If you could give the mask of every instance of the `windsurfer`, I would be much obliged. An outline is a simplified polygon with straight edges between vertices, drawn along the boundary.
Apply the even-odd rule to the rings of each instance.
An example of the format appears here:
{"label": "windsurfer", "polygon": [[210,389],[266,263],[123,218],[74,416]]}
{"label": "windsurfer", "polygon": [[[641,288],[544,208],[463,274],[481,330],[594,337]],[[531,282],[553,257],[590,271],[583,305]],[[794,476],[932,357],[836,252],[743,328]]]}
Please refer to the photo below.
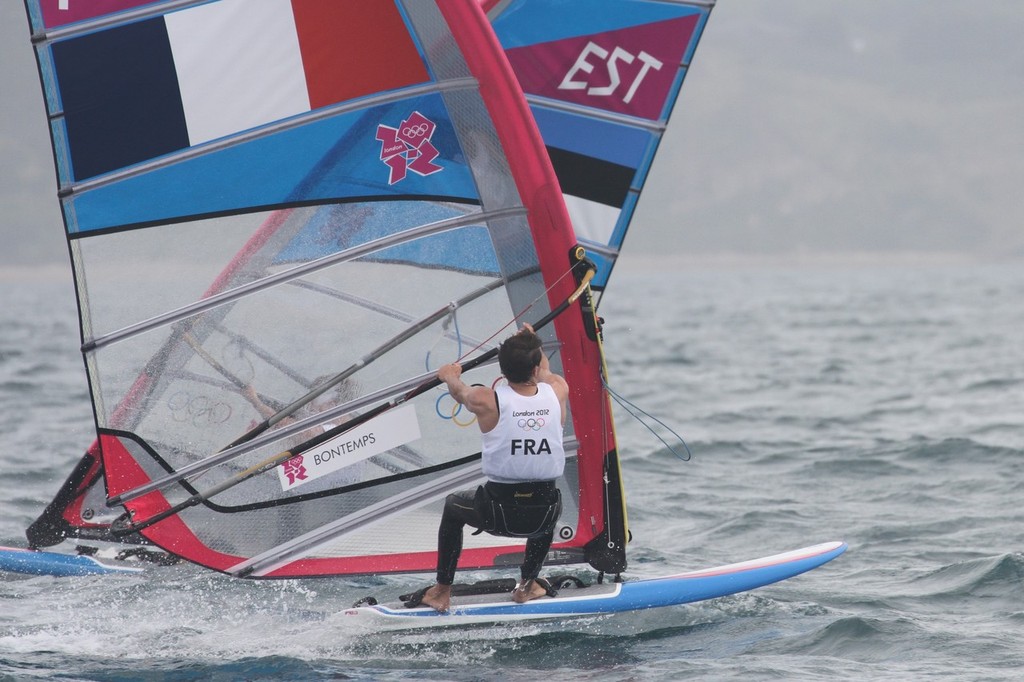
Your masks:
{"label": "windsurfer", "polygon": [[562,437],[569,388],[564,378],[551,371],[539,337],[529,324],[501,344],[498,363],[509,385],[494,389],[480,385],[470,386],[461,380],[462,367],[454,362],[440,368],[438,374],[453,398],[475,415],[482,434],[482,465],[488,483],[475,489],[452,493],[446,500],[438,534],[437,584],[417,592],[407,606],[426,604],[441,612],[449,610],[451,589],[462,547],[464,525],[495,535],[527,538],[520,581],[512,592],[512,600],[521,603],[553,593],[550,584],[538,576],[553,539],[554,528],[561,509],[560,495],[555,480],[563,473],[565,461]]}
{"label": "windsurfer", "polygon": [[[298,418],[291,414],[279,418],[281,408],[269,405],[252,384],[245,384],[241,391],[241,395],[253,405],[262,418],[269,420],[277,417],[276,426],[284,426],[295,422]],[[309,414],[317,414],[337,406],[350,399],[353,394],[353,388],[348,379],[329,392],[310,402],[305,411]],[[344,415],[333,423],[327,423],[321,426],[324,431],[338,424],[349,420],[355,415]],[[312,388],[317,389],[331,379],[327,374],[318,378],[312,382]],[[303,437],[307,438],[318,432],[314,429],[303,433]]]}

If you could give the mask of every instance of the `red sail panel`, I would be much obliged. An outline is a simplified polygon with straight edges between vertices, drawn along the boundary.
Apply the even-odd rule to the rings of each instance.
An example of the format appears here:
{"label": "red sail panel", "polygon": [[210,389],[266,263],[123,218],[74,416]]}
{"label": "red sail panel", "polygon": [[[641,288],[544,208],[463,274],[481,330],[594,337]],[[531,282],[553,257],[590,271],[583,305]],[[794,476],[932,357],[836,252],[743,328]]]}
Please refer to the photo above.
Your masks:
{"label": "red sail panel", "polygon": [[[354,16],[344,3],[325,3],[314,0],[292,0],[296,26],[305,70],[311,108],[317,108],[370,94],[428,81],[426,69],[396,7],[389,3],[368,3],[362,12]],[[345,64],[345,69],[338,69],[337,64]]]}

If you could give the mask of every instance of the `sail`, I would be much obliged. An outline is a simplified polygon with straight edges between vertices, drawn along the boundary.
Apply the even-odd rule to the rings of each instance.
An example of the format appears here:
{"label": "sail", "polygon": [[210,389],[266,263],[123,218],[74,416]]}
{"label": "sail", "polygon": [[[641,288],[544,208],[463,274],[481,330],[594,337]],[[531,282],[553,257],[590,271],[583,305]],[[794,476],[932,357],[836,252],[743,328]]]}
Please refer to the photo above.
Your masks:
{"label": "sail", "polygon": [[599,266],[593,288],[603,290],[625,238],[647,176],[715,0],[482,0],[529,102],[552,161],[579,241]]}
{"label": "sail", "polygon": [[[489,352],[521,322],[554,318],[540,330],[553,367],[571,383],[565,475],[559,481],[565,503],[550,561],[587,562],[602,571],[624,569],[625,512],[596,324],[586,293],[572,306],[565,305],[584,280],[584,267],[550,161],[511,68],[479,6],[457,0],[366,0],[356,3],[310,0],[73,3],[74,16],[49,1],[26,1],[51,127],[60,198],[81,316],[82,346],[93,403],[108,504],[126,509],[128,526],[158,546],[197,564],[242,577],[283,577],[434,570],[437,523],[446,494],[481,483],[479,433],[470,416],[430,381],[444,362],[480,360],[464,378],[490,386],[501,379]],[[519,565],[523,543],[483,535],[467,539],[461,568]],[[67,497],[73,499],[97,470],[91,467],[81,482],[68,480]]]}

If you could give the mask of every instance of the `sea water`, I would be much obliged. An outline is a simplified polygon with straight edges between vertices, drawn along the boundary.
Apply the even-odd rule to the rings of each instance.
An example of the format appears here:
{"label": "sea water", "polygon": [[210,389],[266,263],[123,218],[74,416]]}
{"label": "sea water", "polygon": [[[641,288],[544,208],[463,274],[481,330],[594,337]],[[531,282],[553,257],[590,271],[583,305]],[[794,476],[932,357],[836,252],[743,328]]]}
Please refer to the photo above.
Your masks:
{"label": "sea water", "polygon": [[[616,272],[601,305],[612,389],[685,438],[691,457],[670,432],[648,418],[670,449],[621,407],[616,414],[633,537],[629,577],[645,577],[735,562],[837,538],[850,544],[847,554],[815,571],[760,590],[694,605],[565,623],[388,634],[359,630],[337,613],[360,597],[398,589],[398,577],[266,582],[240,581],[189,566],[149,569],[142,575],[64,579],[0,575],[0,680],[398,680],[579,679],[590,680],[769,679],[1018,680],[1024,669],[1024,272],[1023,264],[722,267],[664,262]],[[23,545],[23,529],[37,516],[93,436],[69,275],[60,269],[47,273],[8,270],[0,278],[0,544]]]}

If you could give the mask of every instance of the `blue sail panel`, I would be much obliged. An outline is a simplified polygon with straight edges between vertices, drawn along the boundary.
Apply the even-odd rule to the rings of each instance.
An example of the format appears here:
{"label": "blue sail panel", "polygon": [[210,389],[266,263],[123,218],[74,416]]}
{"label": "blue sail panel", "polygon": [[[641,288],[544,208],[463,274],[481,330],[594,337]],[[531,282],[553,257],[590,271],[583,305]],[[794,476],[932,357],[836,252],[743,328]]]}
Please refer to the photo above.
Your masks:
{"label": "blue sail panel", "polygon": [[[72,234],[129,226],[143,226],[198,218],[238,211],[251,211],[313,203],[376,197],[421,196],[468,202],[478,201],[476,186],[455,135],[441,95],[434,94],[313,121],[185,158],[72,195],[69,201],[75,218],[67,227]],[[437,151],[430,174],[418,174],[407,157],[418,150],[402,141],[396,154],[389,156],[378,136],[382,128],[395,129],[417,112],[435,128],[428,141]],[[408,168],[401,182],[391,182],[397,161]]]}

